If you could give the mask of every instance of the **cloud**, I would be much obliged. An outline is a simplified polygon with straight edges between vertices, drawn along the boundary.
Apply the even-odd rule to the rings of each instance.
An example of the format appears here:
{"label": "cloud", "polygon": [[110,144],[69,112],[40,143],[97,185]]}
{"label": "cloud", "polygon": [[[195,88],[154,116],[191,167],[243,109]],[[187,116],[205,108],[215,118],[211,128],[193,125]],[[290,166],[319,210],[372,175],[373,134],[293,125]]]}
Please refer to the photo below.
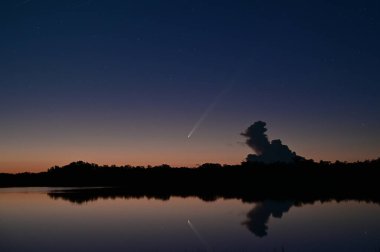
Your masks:
{"label": "cloud", "polygon": [[287,145],[282,144],[281,140],[277,139],[270,142],[267,135],[264,133],[267,131],[266,127],[266,123],[262,121],[257,121],[249,127],[241,135],[247,138],[246,144],[254,150],[256,154],[249,154],[246,159],[246,161],[251,162],[256,162],[271,163],[280,162],[289,163],[294,162],[296,158],[303,158],[298,156],[297,156],[295,152],[291,151]]}

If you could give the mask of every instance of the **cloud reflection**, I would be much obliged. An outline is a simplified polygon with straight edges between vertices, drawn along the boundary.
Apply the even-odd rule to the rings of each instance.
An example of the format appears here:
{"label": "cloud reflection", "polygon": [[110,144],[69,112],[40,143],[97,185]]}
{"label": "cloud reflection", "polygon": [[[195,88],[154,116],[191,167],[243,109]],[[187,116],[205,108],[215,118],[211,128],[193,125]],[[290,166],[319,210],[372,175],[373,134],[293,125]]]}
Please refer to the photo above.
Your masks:
{"label": "cloud reflection", "polygon": [[288,212],[290,208],[295,204],[291,201],[277,201],[267,200],[267,201],[256,203],[255,207],[250,211],[248,212],[246,221],[242,223],[244,225],[254,234],[259,237],[263,237],[267,235],[268,226],[268,222],[271,216],[277,218],[281,218],[284,213]]}

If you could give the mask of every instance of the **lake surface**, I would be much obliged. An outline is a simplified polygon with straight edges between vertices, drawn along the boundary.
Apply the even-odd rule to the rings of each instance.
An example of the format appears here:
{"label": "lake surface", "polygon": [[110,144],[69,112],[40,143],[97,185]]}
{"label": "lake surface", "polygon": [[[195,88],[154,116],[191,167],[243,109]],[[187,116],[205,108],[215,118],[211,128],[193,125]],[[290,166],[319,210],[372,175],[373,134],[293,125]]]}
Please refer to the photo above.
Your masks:
{"label": "lake surface", "polygon": [[196,197],[171,197],[167,200],[143,197],[137,198],[129,197],[94,197],[89,200],[84,200],[80,197],[60,197],[60,193],[69,191],[71,189],[53,188],[2,188],[0,192],[0,252],[23,251],[173,251],[380,251],[380,205],[375,203],[351,201],[338,202],[332,201],[322,203],[318,201],[301,204],[291,201],[266,201],[245,203],[238,199],[218,199],[214,201],[204,201]]}

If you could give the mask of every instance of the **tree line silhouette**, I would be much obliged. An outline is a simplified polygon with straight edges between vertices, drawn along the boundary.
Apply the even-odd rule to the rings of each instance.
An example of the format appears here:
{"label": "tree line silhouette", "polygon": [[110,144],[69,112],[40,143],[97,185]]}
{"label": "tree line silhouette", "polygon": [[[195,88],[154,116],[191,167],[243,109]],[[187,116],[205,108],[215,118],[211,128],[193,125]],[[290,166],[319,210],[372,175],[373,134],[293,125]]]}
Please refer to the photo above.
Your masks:
{"label": "tree line silhouette", "polygon": [[349,163],[345,162],[315,162],[311,160],[302,160],[292,163],[273,163],[269,164],[256,162],[244,162],[239,165],[224,165],[212,163],[203,164],[195,168],[177,167],[170,167],[169,165],[151,166],[146,167],[140,166],[105,166],[79,161],[61,167],[57,166],[51,168],[44,172],[36,173],[0,174],[0,187],[42,186],[85,187],[119,187],[132,193],[170,195],[174,194],[187,195],[199,195],[212,198],[219,196],[242,198],[246,197],[287,199],[292,198],[318,197],[322,198],[337,197],[362,197],[379,198],[380,158],[375,160]]}

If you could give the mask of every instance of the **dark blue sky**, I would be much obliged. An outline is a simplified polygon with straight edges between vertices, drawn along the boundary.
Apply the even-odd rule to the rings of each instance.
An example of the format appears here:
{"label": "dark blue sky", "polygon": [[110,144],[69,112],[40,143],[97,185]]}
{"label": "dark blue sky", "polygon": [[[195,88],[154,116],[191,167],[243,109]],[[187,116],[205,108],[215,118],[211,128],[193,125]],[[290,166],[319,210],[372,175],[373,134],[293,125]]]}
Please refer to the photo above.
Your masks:
{"label": "dark blue sky", "polygon": [[[35,170],[80,159],[105,164],[152,164],[165,163],[190,166],[205,162],[239,163],[250,150],[242,144],[244,140],[239,134],[255,121],[264,119],[268,124],[270,138],[281,138],[291,149],[304,156],[318,160],[359,160],[380,157],[380,1],[129,1],[71,0],[65,1],[13,0],[0,2],[0,140],[0,171]],[[204,112],[223,90],[223,94],[189,140],[187,135]]]}

